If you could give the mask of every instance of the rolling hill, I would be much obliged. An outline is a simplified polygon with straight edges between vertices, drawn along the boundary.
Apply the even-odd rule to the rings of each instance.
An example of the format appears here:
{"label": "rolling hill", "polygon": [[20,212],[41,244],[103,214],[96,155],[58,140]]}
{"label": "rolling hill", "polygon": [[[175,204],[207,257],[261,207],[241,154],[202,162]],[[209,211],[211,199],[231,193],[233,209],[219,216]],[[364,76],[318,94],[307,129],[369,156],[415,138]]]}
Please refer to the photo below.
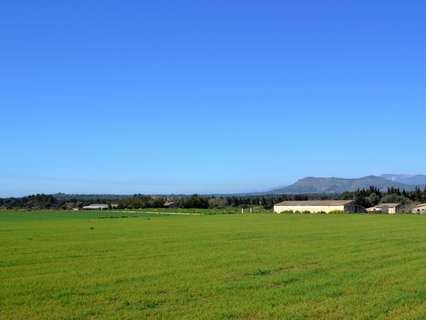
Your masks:
{"label": "rolling hill", "polygon": [[415,189],[416,185],[412,185],[389,179],[382,176],[368,176],[360,178],[354,179],[319,177],[309,177],[298,180],[297,182],[289,186],[271,190],[270,193],[275,194],[281,194],[326,193],[341,193],[347,191],[354,191],[358,189],[367,188],[374,186],[383,191],[390,187],[393,187],[407,190],[407,191]]}

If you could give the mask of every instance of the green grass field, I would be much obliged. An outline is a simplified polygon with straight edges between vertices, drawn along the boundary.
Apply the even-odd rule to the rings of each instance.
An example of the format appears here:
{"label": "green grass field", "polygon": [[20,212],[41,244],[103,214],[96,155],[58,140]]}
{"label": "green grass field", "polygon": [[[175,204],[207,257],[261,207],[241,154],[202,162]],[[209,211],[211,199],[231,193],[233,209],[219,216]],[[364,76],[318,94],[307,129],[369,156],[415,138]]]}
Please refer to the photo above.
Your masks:
{"label": "green grass field", "polygon": [[37,212],[31,213],[1,212],[0,220],[0,319],[265,319],[426,319],[426,217],[419,216],[355,215],[274,215],[270,214],[177,216],[142,213],[85,213]]}

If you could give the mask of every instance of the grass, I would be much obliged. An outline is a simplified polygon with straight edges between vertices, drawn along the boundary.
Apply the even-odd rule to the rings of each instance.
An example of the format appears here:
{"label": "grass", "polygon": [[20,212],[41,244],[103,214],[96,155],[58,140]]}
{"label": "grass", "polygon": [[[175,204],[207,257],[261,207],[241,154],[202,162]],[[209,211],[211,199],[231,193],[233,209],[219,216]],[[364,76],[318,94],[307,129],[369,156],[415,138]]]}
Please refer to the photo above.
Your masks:
{"label": "grass", "polygon": [[[153,213],[176,214],[195,214],[199,215],[202,214],[206,215],[229,214],[237,214],[242,213],[242,209],[235,207],[231,207],[227,208],[203,209],[190,209],[178,208],[174,209],[160,208],[146,209],[138,210],[136,211],[142,212]],[[270,213],[271,211],[258,206],[256,206],[251,208],[251,213]],[[243,213],[250,213],[250,208],[245,208]]]}
{"label": "grass", "polygon": [[46,212],[1,212],[0,217],[0,319],[294,319],[426,319],[426,217],[404,215],[398,216],[376,215],[274,215],[270,214],[181,216],[144,213],[118,213],[114,214]]}

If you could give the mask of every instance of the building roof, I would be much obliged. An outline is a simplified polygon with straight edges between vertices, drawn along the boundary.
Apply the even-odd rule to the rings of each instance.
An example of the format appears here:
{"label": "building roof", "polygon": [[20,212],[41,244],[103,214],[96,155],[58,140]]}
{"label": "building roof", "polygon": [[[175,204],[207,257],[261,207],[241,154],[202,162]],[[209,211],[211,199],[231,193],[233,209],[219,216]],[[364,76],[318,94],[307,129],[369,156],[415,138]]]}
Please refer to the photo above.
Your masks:
{"label": "building roof", "polygon": [[377,208],[393,208],[397,207],[401,205],[400,203],[381,203],[383,204],[378,204],[378,205],[374,207]]}
{"label": "building roof", "polygon": [[314,200],[312,201],[285,201],[275,204],[275,206],[340,206],[353,204],[354,200]]}
{"label": "building roof", "polygon": [[375,206],[374,207],[370,207],[366,209],[368,212],[377,211],[381,211],[381,208],[379,208]]}
{"label": "building roof", "polygon": [[92,209],[103,208],[108,208],[108,205],[106,204],[91,204],[87,206],[82,207],[84,208],[87,209],[94,208]]}
{"label": "building roof", "polygon": [[419,204],[414,207],[417,208],[426,207],[426,203],[421,203],[423,204]]}

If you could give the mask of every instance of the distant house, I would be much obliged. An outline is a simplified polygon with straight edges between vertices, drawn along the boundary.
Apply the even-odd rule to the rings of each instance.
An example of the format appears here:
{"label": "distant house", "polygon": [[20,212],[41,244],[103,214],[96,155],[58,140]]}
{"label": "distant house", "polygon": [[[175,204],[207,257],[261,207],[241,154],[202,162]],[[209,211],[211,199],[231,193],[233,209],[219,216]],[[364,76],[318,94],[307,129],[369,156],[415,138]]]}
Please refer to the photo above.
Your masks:
{"label": "distant house", "polygon": [[367,209],[368,212],[373,212],[371,213],[378,212],[392,214],[394,214],[399,213],[403,211],[403,206],[399,203],[383,203],[378,205]]}
{"label": "distant house", "polygon": [[422,204],[420,204],[415,207],[412,209],[412,213],[424,213],[422,214],[426,213],[426,203]]}
{"label": "distant house", "polygon": [[85,210],[104,210],[109,209],[109,206],[106,204],[91,204],[87,206],[84,206],[83,209]]}
{"label": "distant house", "polygon": [[176,208],[178,207],[176,203],[177,202],[170,201],[166,201],[163,206],[166,208]]}
{"label": "distant house", "polygon": [[363,208],[355,205],[354,201],[350,200],[319,200],[315,201],[285,201],[274,205],[274,213],[291,212],[303,212],[318,213],[323,212],[328,213],[336,211],[347,212],[364,212]]}

